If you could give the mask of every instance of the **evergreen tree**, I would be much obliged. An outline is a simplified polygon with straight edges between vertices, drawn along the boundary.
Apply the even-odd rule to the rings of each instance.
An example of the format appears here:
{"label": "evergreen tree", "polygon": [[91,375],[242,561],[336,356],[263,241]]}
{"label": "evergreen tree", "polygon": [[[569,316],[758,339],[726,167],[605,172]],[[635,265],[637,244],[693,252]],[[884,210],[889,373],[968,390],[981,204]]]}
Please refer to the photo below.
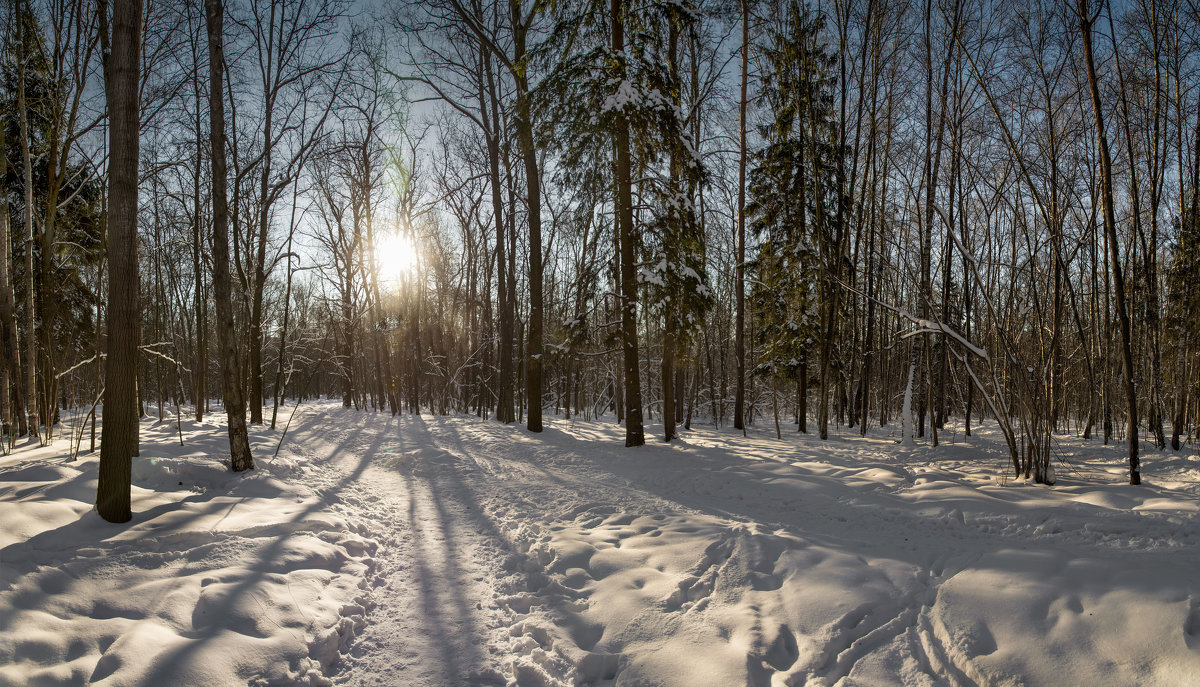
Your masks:
{"label": "evergreen tree", "polygon": [[791,1],[770,31],[763,53],[765,63],[760,99],[772,118],[759,128],[765,146],[754,155],[749,187],[751,199],[747,209],[753,232],[759,243],[757,255],[750,263],[754,279],[750,302],[757,318],[762,353],[756,373],[795,378],[799,384],[799,419],[802,430],[806,430],[806,403],[807,361],[818,327],[813,315],[830,295],[829,285],[817,280],[837,268],[833,221],[825,210],[836,198],[836,130],[831,70],[835,59],[819,42],[823,19],[798,1]]}
{"label": "evergreen tree", "polygon": [[1200,386],[1195,379],[1189,379],[1185,371],[1194,363],[1197,350],[1194,340],[1197,325],[1200,321],[1200,285],[1195,277],[1200,273],[1200,214],[1193,199],[1193,207],[1178,222],[1178,241],[1174,248],[1172,259],[1167,269],[1167,310],[1164,320],[1167,342],[1174,342],[1173,346],[1169,343],[1164,347],[1167,359],[1173,357],[1178,376],[1171,446],[1175,451],[1181,447],[1180,437],[1183,432],[1188,401],[1200,392]]}
{"label": "evergreen tree", "polygon": [[[664,330],[670,356],[687,346],[711,300],[704,272],[703,233],[690,195],[702,173],[678,103],[679,79],[673,72],[672,39],[687,29],[695,13],[688,5],[667,3],[634,6],[617,1],[604,8],[599,3],[586,5],[560,17],[556,29],[561,37],[546,44],[571,46],[566,54],[546,54],[555,62],[538,99],[556,123],[558,140],[563,144],[564,180],[575,181],[594,175],[596,160],[608,157],[611,146],[613,163],[615,227],[620,258],[616,282],[620,287],[626,414],[626,445],[644,444],[637,333],[637,306],[640,290],[645,288]],[[643,198],[654,198],[656,213],[635,212],[632,206],[634,169],[644,181]]]}
{"label": "evergreen tree", "polygon": [[642,132],[639,141],[643,165],[659,173],[646,175],[651,181],[648,194],[654,213],[644,245],[645,257],[639,280],[644,282],[652,312],[662,328],[661,381],[665,441],[673,440],[681,403],[676,397],[676,361],[686,354],[700,330],[705,314],[713,303],[705,269],[705,237],[695,200],[696,189],[704,182],[704,167],[688,135],[687,118],[699,115],[693,112],[685,116],[681,106],[682,82],[679,71],[679,36],[694,30],[695,12],[689,4],[663,4],[651,19],[653,31],[646,34],[644,78],[647,84],[664,95],[667,106],[652,108],[653,125]]}

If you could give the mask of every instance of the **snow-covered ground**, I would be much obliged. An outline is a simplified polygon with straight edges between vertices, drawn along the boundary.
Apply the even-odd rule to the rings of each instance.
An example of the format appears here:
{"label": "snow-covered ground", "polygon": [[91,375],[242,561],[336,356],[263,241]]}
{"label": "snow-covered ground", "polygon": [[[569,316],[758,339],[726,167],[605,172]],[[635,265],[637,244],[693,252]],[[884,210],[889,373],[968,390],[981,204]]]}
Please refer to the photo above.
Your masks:
{"label": "snow-covered ground", "polygon": [[996,435],[944,436],[940,447],[903,448],[881,430],[863,439],[848,431],[824,443],[811,436],[693,430],[675,444],[626,449],[616,425],[552,420],[541,435],[471,417],[387,416],[320,404],[301,407],[276,459],[277,432],[255,430],[256,473],[232,476],[218,462],[226,441],[222,426],[183,422],[185,446],[179,447],[175,424],[143,425],[143,453],[135,462],[134,522],[116,527],[91,513],[97,459],[64,462],[64,448],[20,448],[0,466],[0,684],[205,685],[319,683],[366,685],[1175,685],[1200,684],[1200,462],[1194,449],[1145,455],[1143,487],[1125,486],[1120,448],[1061,437],[1056,487],[1011,481]]}

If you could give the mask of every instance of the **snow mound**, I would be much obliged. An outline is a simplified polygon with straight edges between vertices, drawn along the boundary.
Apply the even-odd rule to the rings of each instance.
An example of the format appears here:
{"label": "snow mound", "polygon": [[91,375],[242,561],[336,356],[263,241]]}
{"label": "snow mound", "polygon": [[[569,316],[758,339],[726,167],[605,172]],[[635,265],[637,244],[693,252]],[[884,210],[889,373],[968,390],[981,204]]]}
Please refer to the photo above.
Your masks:
{"label": "snow mound", "polygon": [[1200,604],[1193,584],[1190,593],[1186,581],[1196,579],[1194,566],[1144,552],[1122,561],[1091,556],[1073,557],[1046,552],[1005,549],[984,555],[968,570],[961,571],[942,585],[932,611],[933,629],[950,656],[978,684],[1055,684],[1069,674],[1071,684],[1181,685],[1200,676]]}
{"label": "snow mound", "polygon": [[1054,487],[1032,485],[1005,473],[1003,447],[992,430],[967,439],[951,437],[940,447],[899,448],[889,437],[778,440],[693,430],[674,444],[621,449],[619,425],[556,421],[540,436],[468,418],[445,418],[409,432],[409,443],[436,445],[455,452],[463,468],[484,472],[474,483],[514,551],[503,566],[523,574],[524,586],[504,590],[494,601],[507,613],[509,684],[545,686],[725,685],[800,686],[990,684],[1107,684],[1190,685],[1200,673],[1200,589],[1196,501],[1200,472],[1195,460],[1150,453],[1144,462],[1147,485],[1123,486],[1119,449],[1062,437],[1060,482]]}
{"label": "snow mound", "polygon": [[542,581],[536,592],[502,600],[522,618],[510,631],[524,638],[525,655],[516,659],[514,669],[518,684],[539,684],[531,675],[543,675],[542,684],[596,684],[616,678],[616,684],[728,685],[737,684],[833,684],[846,675],[856,658],[906,633],[916,616],[911,604],[930,595],[913,565],[899,561],[871,561],[779,531],[763,531],[756,525],[733,525],[714,518],[657,513],[637,516],[625,512],[607,516],[589,508],[572,521],[556,523],[529,551],[530,578]]}
{"label": "snow mound", "polygon": [[55,447],[23,449],[0,463],[0,546],[0,684],[203,685],[330,685],[326,675],[364,624],[364,579],[373,569],[374,542],[362,536],[362,525],[328,511],[329,495],[298,484],[295,478],[308,470],[289,453],[264,461],[274,447],[273,434],[262,429],[253,438],[259,469],[243,475],[232,474],[219,450],[223,427],[191,425],[189,449],[171,445],[176,427],[143,425],[141,457],[134,459],[133,521],[120,525],[106,523],[93,511],[98,456],[65,462],[65,442]]}

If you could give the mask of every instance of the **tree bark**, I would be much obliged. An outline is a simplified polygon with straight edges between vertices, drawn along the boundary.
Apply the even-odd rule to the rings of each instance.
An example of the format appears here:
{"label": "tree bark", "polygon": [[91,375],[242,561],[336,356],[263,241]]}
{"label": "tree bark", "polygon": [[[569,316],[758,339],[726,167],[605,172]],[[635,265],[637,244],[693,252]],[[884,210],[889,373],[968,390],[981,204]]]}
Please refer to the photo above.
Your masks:
{"label": "tree bark", "polygon": [[196,423],[202,422],[206,410],[207,390],[208,343],[206,313],[207,299],[203,293],[204,267],[202,248],[204,236],[202,220],[201,168],[203,160],[203,148],[200,81],[201,77],[199,50],[193,46],[193,62],[197,72],[193,82],[193,95],[195,99],[194,124],[196,128],[196,158],[192,176],[193,186],[192,253],[194,280],[193,304],[196,327],[196,346],[193,375],[195,412]]}
{"label": "tree bark", "polygon": [[750,0],[741,0],[742,41],[741,52],[741,75],[739,109],[739,138],[737,230],[737,260],[735,280],[736,298],[735,332],[736,384],[734,418],[734,427],[745,432],[744,414],[745,404],[745,261],[745,208],[747,152],[747,102],[749,35],[748,20]]}
{"label": "tree bark", "polygon": [[521,16],[519,0],[510,2],[514,48],[513,73],[517,93],[515,122],[518,136],[518,143],[525,168],[527,199],[527,217],[529,233],[529,323],[526,372],[526,394],[528,401],[527,428],[533,432],[542,432],[543,282],[543,265],[541,227],[541,201],[540,178],[536,151],[534,147],[529,87],[526,65],[526,36],[529,28],[526,18]]}
{"label": "tree bark", "polygon": [[[106,46],[106,97],[109,115],[110,158],[109,163],[108,246],[109,282],[107,355],[100,458],[96,504],[99,515],[109,522],[125,522],[131,519],[130,494],[132,458],[136,454],[138,439],[137,388],[138,343],[140,320],[137,233],[139,140],[139,72],[141,57],[142,0],[114,0],[112,46]],[[106,13],[107,9],[102,2],[100,12]]]}
{"label": "tree bark", "polygon": [[[638,300],[635,257],[636,251],[636,234],[633,223],[632,191],[629,123],[621,114],[617,127],[615,156],[616,160],[615,176],[620,260],[621,266],[621,328],[623,341],[626,436],[626,447],[640,446],[645,443],[644,435],[636,318]],[[625,59],[623,0],[611,0],[612,50],[618,58],[620,80],[627,78]]]}
{"label": "tree bark", "polygon": [[501,118],[490,54],[481,50],[481,66],[487,91],[481,90],[480,95],[481,120],[490,127],[485,132],[488,155],[490,186],[496,235],[497,301],[499,318],[497,354],[499,371],[497,409],[497,420],[508,424],[515,420],[514,404],[512,351],[513,305],[509,296],[505,228],[505,216],[503,200],[504,179],[500,170],[500,136]]}
{"label": "tree bark", "polygon": [[[0,401],[0,424],[4,430],[0,434],[0,441],[4,441],[6,447],[11,445],[17,429],[14,416],[18,411],[12,401],[11,393],[17,369],[16,358],[18,349],[15,334],[15,297],[9,269],[10,249],[9,207],[7,194],[0,193],[0,343]],[[4,129],[0,127],[0,179],[7,175],[7,152]]]}
{"label": "tree bark", "polygon": [[248,440],[243,392],[239,377],[240,370],[234,325],[229,258],[227,190],[223,85],[224,56],[223,51],[223,9],[221,0],[205,0],[206,23],[209,49],[210,99],[210,134],[212,153],[213,234],[212,238],[213,278],[217,314],[223,394],[228,421],[232,470],[238,472],[255,468]]}
{"label": "tree bark", "polygon": [[[17,105],[22,154],[25,177],[24,189],[25,261],[25,346],[24,357],[25,369],[24,406],[28,431],[31,436],[40,439],[38,412],[36,340],[35,287],[34,273],[33,184],[33,168],[30,147],[30,133],[25,84],[29,52],[26,22],[19,16],[18,20],[21,50],[18,59]],[[19,14],[23,10],[18,6],[14,10]]]}
{"label": "tree bark", "polygon": [[1077,0],[1077,12],[1083,39],[1083,47],[1093,111],[1093,117],[1100,155],[1101,195],[1104,224],[1109,246],[1116,303],[1121,339],[1125,388],[1126,392],[1128,421],[1127,432],[1129,463],[1129,481],[1132,486],[1141,483],[1138,449],[1138,426],[1137,403],[1134,387],[1130,324],[1126,301],[1125,287],[1116,232],[1112,180],[1111,160],[1106,132],[1104,128],[1101,102],[1094,63],[1092,47],[1092,25],[1094,18],[1089,11],[1088,0]]}

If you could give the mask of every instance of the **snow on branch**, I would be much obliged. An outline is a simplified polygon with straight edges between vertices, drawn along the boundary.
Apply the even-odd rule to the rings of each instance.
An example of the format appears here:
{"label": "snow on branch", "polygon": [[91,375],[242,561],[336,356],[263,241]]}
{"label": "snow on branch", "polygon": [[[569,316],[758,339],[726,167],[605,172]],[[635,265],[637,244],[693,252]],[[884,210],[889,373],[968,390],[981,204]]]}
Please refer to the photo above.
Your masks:
{"label": "snow on branch", "polygon": [[990,357],[987,351],[970,342],[967,338],[950,326],[936,319],[931,320],[917,317],[903,309],[886,302],[881,301],[868,295],[839,279],[837,283],[844,288],[862,297],[870,300],[915,325],[918,329],[905,333],[902,338],[906,338],[925,333],[943,334],[956,341],[973,354],[990,363]]}
{"label": "snow on branch", "polygon": [[100,353],[78,363],[67,369],[55,375],[55,381],[79,368],[97,360],[97,358],[101,358],[106,357],[106,353]]}
{"label": "snow on branch", "polygon": [[179,367],[182,371],[190,373],[192,371],[189,369],[180,362],[150,347],[151,346],[156,346],[162,344],[150,344],[138,347],[145,352],[163,359]]}

